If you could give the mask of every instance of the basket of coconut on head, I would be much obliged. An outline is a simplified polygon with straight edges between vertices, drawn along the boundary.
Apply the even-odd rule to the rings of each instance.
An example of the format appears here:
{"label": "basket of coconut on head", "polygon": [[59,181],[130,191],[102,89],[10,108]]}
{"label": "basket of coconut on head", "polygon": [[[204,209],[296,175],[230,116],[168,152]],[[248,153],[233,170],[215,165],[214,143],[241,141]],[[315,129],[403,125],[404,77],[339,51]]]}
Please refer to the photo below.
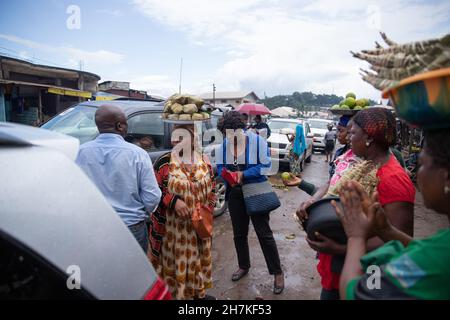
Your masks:
{"label": "basket of coconut on head", "polygon": [[196,96],[185,94],[173,94],[165,103],[162,117],[165,122],[181,124],[188,124],[193,123],[199,121],[206,121],[210,119],[210,114],[205,107],[204,101],[200,98]]}

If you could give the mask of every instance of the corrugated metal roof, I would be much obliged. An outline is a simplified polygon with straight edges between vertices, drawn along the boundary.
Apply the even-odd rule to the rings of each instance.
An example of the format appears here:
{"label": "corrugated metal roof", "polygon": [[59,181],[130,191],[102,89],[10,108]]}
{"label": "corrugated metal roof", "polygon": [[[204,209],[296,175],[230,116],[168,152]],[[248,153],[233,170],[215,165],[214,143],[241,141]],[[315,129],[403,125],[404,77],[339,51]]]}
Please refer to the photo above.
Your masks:
{"label": "corrugated metal roof", "polygon": [[72,69],[65,68],[46,65],[36,64],[32,62],[28,61],[22,60],[8,56],[0,55],[0,59],[3,64],[7,64],[17,66],[25,67],[30,69],[30,72],[33,68],[34,72],[43,71],[47,71],[61,74],[70,75],[77,78],[80,73],[85,77],[91,77],[98,81],[101,79],[99,75],[89,72]]}

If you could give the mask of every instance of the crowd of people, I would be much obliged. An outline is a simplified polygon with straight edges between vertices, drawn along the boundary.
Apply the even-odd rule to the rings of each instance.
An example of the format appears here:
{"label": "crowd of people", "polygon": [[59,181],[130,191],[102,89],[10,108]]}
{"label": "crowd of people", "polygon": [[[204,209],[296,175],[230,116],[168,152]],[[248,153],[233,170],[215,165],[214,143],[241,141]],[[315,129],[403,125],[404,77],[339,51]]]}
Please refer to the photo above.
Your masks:
{"label": "crowd of people", "polygon": [[[284,183],[290,187],[297,187],[311,195],[308,200],[298,204],[296,215],[301,221],[308,219],[307,208],[318,200],[331,196],[339,197],[341,205],[333,202],[337,215],[341,221],[348,240],[344,245],[318,233],[314,239],[305,239],[310,247],[317,252],[318,260],[317,270],[321,278],[321,299],[350,299],[403,298],[407,299],[450,298],[449,277],[446,273],[450,260],[450,230],[445,230],[432,237],[421,240],[413,240],[415,188],[401,162],[400,155],[391,148],[396,142],[396,121],[391,111],[375,107],[359,111],[354,117],[344,116],[339,119],[337,137],[332,137],[330,129],[327,160],[330,164],[328,184],[317,186],[302,179],[298,159],[307,146],[301,125],[297,126],[296,133],[290,136],[292,178]],[[119,108],[106,105],[99,108],[94,117],[100,134],[96,139],[81,146],[76,162],[98,187],[137,240],[159,275],[166,282],[174,299],[216,299],[205,292],[212,287],[212,239],[198,236],[190,217],[199,204],[209,208],[211,215],[215,204],[214,173],[211,161],[198,148],[193,124],[175,125],[174,130],[186,130],[189,138],[172,138],[173,150],[152,163],[148,153],[141,148],[124,140],[127,130],[127,119]],[[238,281],[247,275],[251,266],[248,238],[250,220],[254,226],[269,272],[274,278],[273,293],[282,294],[284,287],[284,274],[278,249],[270,225],[271,207],[267,204],[256,214],[250,212],[248,198],[265,191],[257,188],[267,182],[266,171],[270,166],[270,154],[265,135],[258,131],[267,129],[258,118],[255,126],[249,127],[245,117],[234,111],[228,111],[218,123],[218,128],[225,137],[216,153],[217,175],[227,171],[235,174],[236,180],[233,184],[227,180],[227,198],[232,225],[238,267],[231,275],[231,281]],[[426,206],[436,212],[449,215],[450,209],[450,132],[443,130],[428,130],[420,160],[421,166],[418,173],[418,184]],[[368,284],[366,269],[373,264],[381,267],[381,288],[373,291]],[[335,138],[342,145],[332,156]]]}

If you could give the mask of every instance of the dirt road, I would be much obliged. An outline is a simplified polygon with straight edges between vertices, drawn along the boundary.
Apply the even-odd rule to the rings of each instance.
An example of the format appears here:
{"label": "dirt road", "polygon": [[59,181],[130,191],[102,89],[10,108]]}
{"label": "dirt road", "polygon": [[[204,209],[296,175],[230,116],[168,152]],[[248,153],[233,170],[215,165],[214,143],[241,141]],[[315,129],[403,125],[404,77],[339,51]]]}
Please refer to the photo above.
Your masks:
{"label": "dirt road", "polygon": [[[271,214],[271,224],[278,247],[286,279],[284,292],[280,295],[273,295],[273,276],[269,275],[259,243],[252,226],[250,227],[249,240],[252,267],[248,275],[236,283],[231,281],[231,275],[237,267],[237,261],[234,246],[230,217],[228,212],[215,220],[215,230],[213,242],[213,271],[214,287],[209,293],[220,299],[248,299],[252,300],[256,298],[271,299],[318,299],[320,292],[320,279],[316,270],[317,262],[315,252],[309,248],[305,240],[305,233],[292,218],[298,204],[308,198],[307,194],[297,188],[292,188],[288,190],[277,190],[282,206]],[[448,226],[448,219],[444,216],[438,215],[425,208],[419,192],[417,192],[415,211],[415,237],[422,238]],[[312,162],[307,164],[303,178],[317,185],[321,185],[327,181],[328,168],[324,156],[314,153]],[[271,177],[272,183],[281,184],[280,176]]]}

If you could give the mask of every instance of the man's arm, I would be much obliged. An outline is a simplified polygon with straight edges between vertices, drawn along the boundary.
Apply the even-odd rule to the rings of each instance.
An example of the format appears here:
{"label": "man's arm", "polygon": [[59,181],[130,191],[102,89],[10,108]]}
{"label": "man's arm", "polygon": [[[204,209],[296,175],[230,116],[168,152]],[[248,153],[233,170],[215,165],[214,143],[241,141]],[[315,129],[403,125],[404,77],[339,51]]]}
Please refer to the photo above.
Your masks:
{"label": "man's arm", "polygon": [[155,176],[153,167],[152,162],[148,154],[146,152],[146,157],[143,159],[139,175],[140,179],[139,183],[140,195],[145,207],[149,213],[154,212],[158,205],[160,201],[162,193],[159,187]]}

